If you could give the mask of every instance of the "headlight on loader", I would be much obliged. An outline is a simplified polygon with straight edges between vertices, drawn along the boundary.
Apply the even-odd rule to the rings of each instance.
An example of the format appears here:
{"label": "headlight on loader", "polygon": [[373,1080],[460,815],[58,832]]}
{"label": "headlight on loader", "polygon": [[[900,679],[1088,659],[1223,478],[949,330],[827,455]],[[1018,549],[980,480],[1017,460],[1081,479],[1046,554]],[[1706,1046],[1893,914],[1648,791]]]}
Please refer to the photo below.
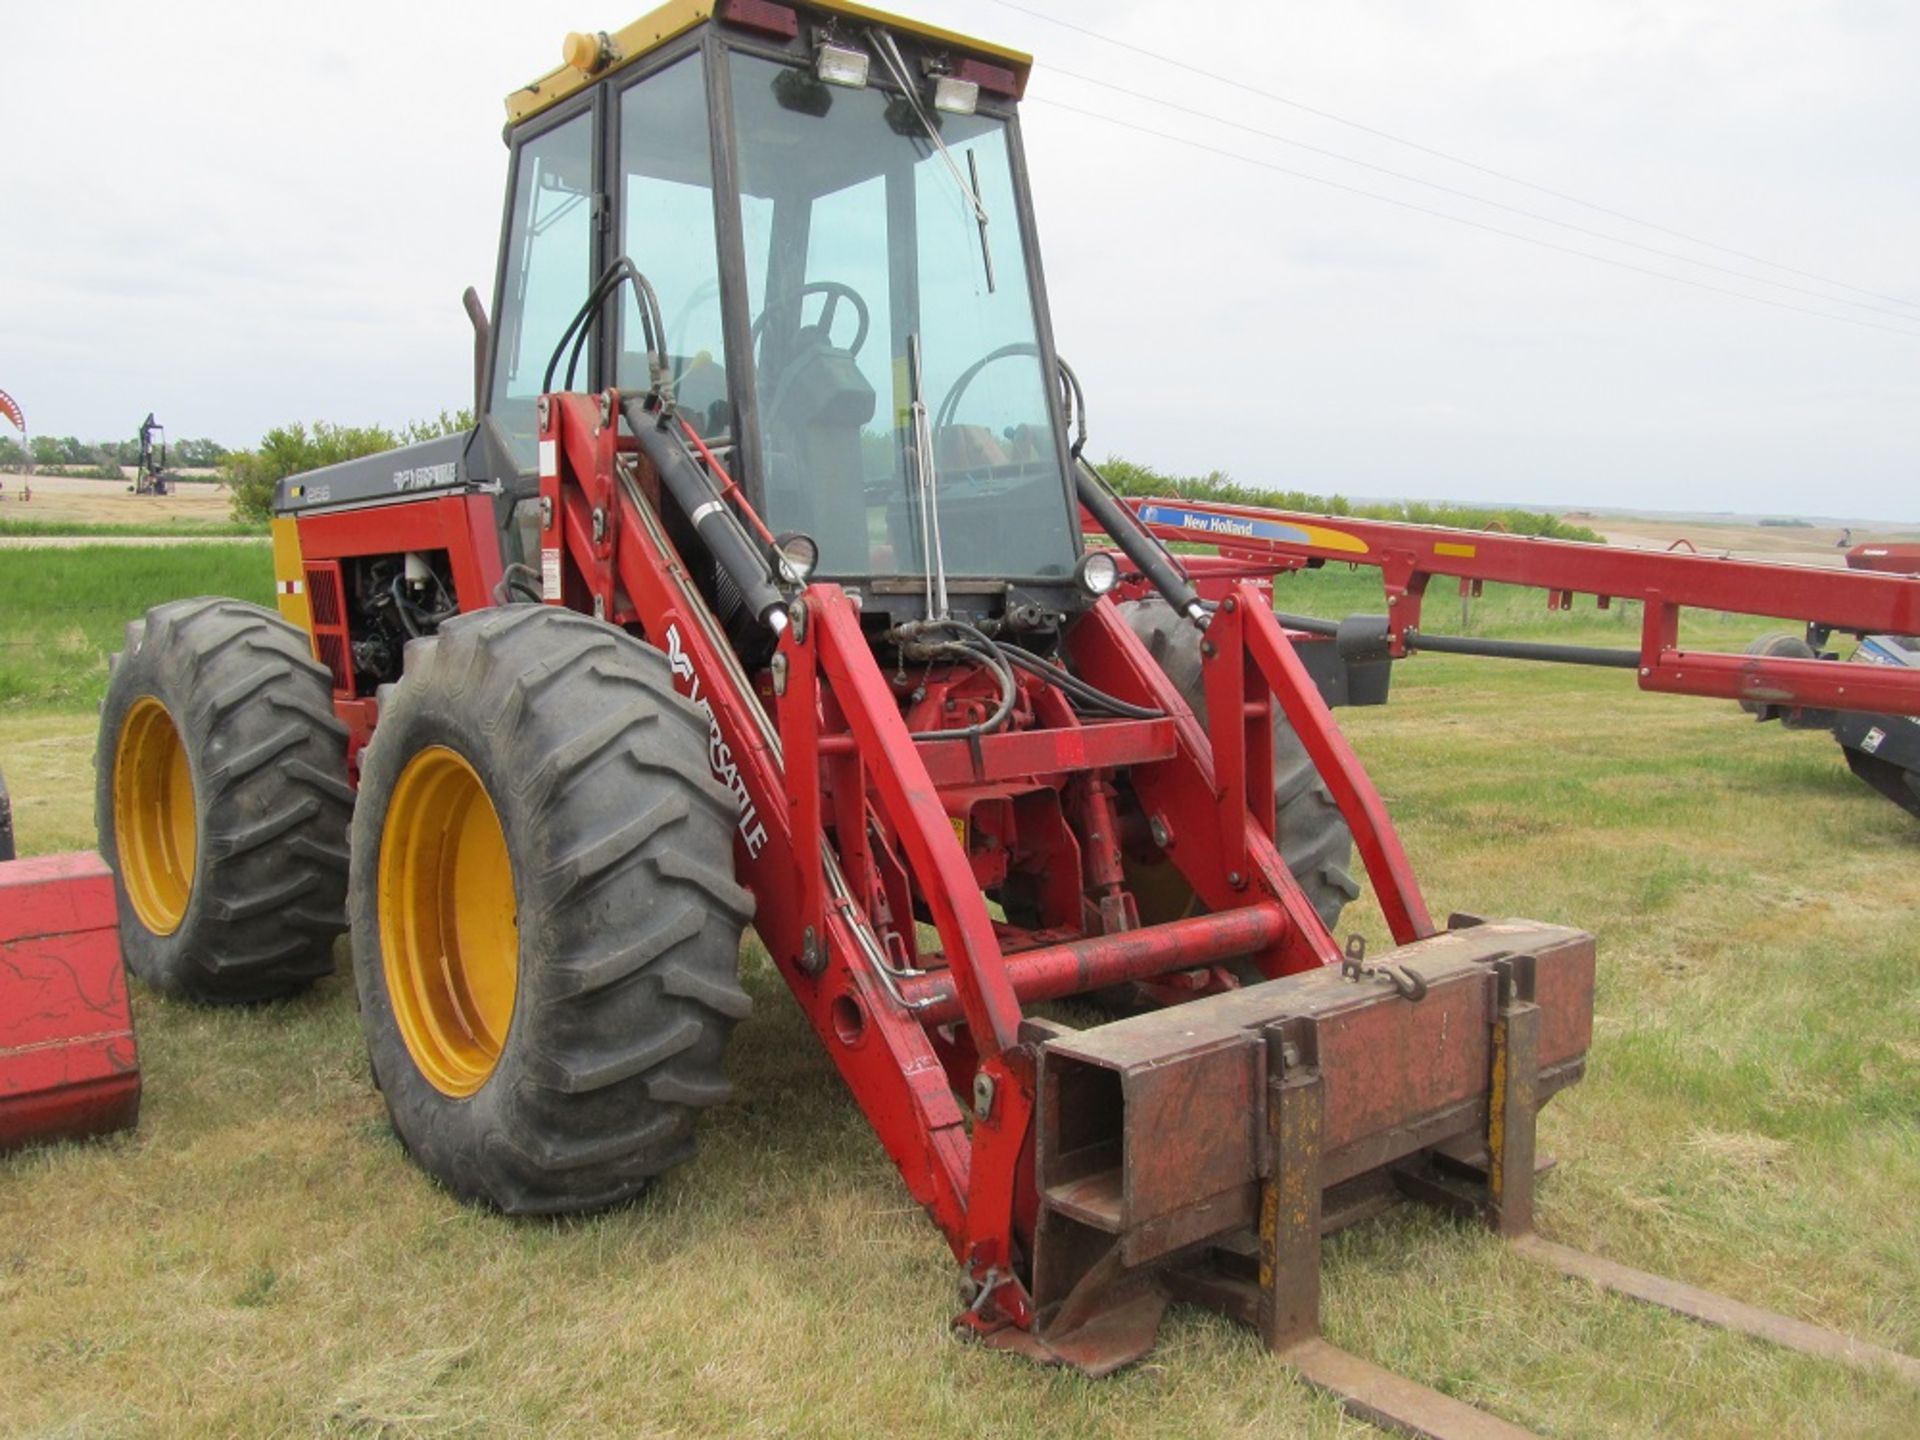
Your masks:
{"label": "headlight on loader", "polygon": [[1087,551],[1076,568],[1076,581],[1086,593],[1097,598],[1110,592],[1116,584],[1119,576],[1118,565],[1111,553],[1103,550]]}

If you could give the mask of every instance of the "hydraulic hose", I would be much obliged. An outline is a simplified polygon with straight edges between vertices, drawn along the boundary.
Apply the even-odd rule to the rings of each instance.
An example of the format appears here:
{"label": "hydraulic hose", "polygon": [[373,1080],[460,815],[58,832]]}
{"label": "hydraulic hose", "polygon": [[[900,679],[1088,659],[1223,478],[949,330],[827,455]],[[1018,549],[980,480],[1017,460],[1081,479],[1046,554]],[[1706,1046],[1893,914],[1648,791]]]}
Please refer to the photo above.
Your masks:
{"label": "hydraulic hose", "polygon": [[1076,496],[1132,563],[1174,608],[1198,625],[1206,624],[1207,612],[1193,586],[1170,561],[1166,552],[1140,524],[1132,511],[1122,504],[1089,463],[1083,457],[1075,462]]}
{"label": "hydraulic hose", "polygon": [[672,411],[666,408],[657,415],[648,409],[645,396],[622,396],[621,407],[629,427],[665,487],[685,513],[701,539],[760,622],[779,635],[787,625],[786,601],[774,584],[768,558],[751,539],[731,506],[722,497],[707,471],[696,461],[671,421]]}

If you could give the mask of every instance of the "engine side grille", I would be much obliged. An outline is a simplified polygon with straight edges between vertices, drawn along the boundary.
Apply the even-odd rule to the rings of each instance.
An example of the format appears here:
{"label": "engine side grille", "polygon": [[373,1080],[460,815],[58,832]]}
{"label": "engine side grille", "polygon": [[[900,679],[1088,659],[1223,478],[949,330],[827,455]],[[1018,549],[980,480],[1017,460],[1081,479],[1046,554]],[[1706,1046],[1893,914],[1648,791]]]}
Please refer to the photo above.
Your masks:
{"label": "engine side grille", "polygon": [[305,566],[306,585],[312,622],[312,634],[315,657],[331,671],[334,693],[351,698],[356,696],[349,636],[345,622],[341,570],[337,561],[323,561]]}

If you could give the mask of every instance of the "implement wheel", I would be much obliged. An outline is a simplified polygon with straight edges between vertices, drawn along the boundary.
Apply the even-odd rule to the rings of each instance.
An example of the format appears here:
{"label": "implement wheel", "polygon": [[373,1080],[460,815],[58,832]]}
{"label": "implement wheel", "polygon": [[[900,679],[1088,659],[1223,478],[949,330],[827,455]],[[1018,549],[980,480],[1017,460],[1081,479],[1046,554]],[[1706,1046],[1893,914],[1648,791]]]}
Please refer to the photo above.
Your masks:
{"label": "implement wheel", "polygon": [[524,604],[460,616],[407,648],[404,679],[384,696],[375,737],[363,755],[349,891],[356,981],[373,1070],[403,1144],[423,1168],[459,1196],[517,1214],[581,1211],[623,1202],[691,1155],[698,1116],[730,1094],[722,1063],[729,1034],[751,1003],[737,983],[738,950],[753,899],[733,878],[734,797],[708,771],[708,716],[674,691],[665,656],[608,625],[567,611]]}
{"label": "implement wheel", "polygon": [[[1801,634],[1790,632],[1770,632],[1756,638],[1745,647],[1745,654],[1770,658],[1809,659],[1817,658],[1817,653]],[[1737,702],[1742,711],[1764,721],[1781,715],[1789,708],[1760,701],[1743,699]]]}
{"label": "implement wheel", "polygon": [[[1350,831],[1306,751],[1276,704],[1274,719],[1275,840],[1282,858],[1329,929],[1360,891],[1351,874],[1352,840]],[[1162,600],[1152,599],[1120,605],[1124,617],[1204,725],[1206,713],[1199,632]],[[1178,869],[1169,861],[1141,864],[1128,860],[1128,877],[1144,925],[1162,923],[1196,912],[1200,904]]]}
{"label": "implement wheel", "polygon": [[112,657],[96,753],[96,818],[101,850],[115,876],[123,954],[133,973],[162,993],[209,1003],[253,1002],[293,994],[332,970],[332,943],[345,928],[346,842],[353,797],[346,778],[346,732],[332,711],[330,674],[312,658],[306,634],[266,609],[232,599],[203,598],[166,603],[126,627],[126,649]]}

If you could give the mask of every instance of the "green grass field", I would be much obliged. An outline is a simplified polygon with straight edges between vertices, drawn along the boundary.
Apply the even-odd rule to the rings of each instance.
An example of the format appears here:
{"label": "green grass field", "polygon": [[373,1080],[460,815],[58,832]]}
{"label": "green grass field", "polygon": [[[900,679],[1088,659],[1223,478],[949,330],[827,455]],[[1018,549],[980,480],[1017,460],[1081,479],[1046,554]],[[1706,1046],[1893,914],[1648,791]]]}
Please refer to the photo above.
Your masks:
{"label": "green grass field", "polygon": [[[299,1002],[242,1012],[196,1012],[135,989],[147,1098],[138,1134],[0,1159],[0,1435],[1059,1434],[1322,1436],[1370,1434],[1290,1379],[1244,1331],[1204,1313],[1176,1310],[1150,1360],[1102,1383],[1046,1370],[951,1339],[955,1271],[767,964],[750,946],[743,968],[757,1011],[735,1034],[732,1102],[710,1114],[700,1157],[632,1209],[574,1222],[514,1223],[455,1204],[405,1160],[369,1082],[349,984],[336,977]],[[1342,716],[1402,828],[1433,907],[1575,922],[1600,936],[1601,976],[1589,1077],[1544,1112],[1541,1145],[1561,1162],[1540,1186],[1540,1226],[1548,1236],[1920,1354],[1920,986],[1912,922],[1920,904],[1920,826],[1851,779],[1830,739],[1755,725],[1727,704],[1638,694],[1620,674],[1425,656],[1397,668],[1392,705]],[[1920,1435],[1920,1394],[1686,1323],[1547,1274],[1475,1230],[1407,1210],[1344,1233],[1328,1247],[1327,1328],[1336,1342],[1554,1437]],[[19,551],[0,558],[0,753],[30,852],[91,844],[93,705],[123,620],[175,593],[269,594],[266,552],[212,546],[161,551]],[[1628,614],[1547,615],[1537,598],[1490,593],[1470,621],[1479,630],[1631,645],[1638,629]],[[1372,575],[1336,571],[1282,581],[1279,606],[1328,614],[1379,607]],[[1737,646],[1763,625],[1712,618],[1689,638]],[[1458,600],[1431,603],[1431,628],[1459,630]],[[1385,931],[1370,903],[1349,918],[1379,946]]]}
{"label": "green grass field", "polygon": [[0,554],[0,700],[0,716],[19,710],[92,710],[105,685],[107,654],[122,647],[125,625],[153,605],[186,595],[223,594],[270,606],[274,602],[271,557],[266,546],[184,545],[163,547],[111,546],[11,550]]}

